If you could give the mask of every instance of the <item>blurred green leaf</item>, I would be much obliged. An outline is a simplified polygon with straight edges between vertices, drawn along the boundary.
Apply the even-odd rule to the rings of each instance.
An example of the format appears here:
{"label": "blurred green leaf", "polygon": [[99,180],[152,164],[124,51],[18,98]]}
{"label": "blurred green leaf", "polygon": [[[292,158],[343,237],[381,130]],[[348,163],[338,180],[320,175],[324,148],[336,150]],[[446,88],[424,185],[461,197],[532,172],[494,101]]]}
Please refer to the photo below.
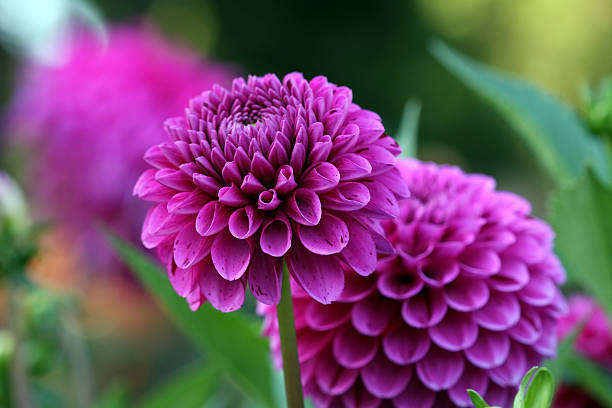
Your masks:
{"label": "blurred green leaf", "polygon": [[228,378],[247,395],[254,398],[266,406],[273,407],[272,383],[270,373],[267,341],[259,335],[259,325],[239,312],[223,313],[213,309],[207,302],[196,312],[191,312],[185,301],[176,294],[169,283],[165,273],[142,253],[112,233],[107,233],[108,239],[121,257],[149,291],[159,302],[180,329],[206,353],[216,366],[228,374]]}
{"label": "blurred green leaf", "polygon": [[519,79],[514,78],[477,62],[453,50],[440,41],[435,41],[431,47],[431,51],[438,61],[463,82],[467,86],[486,100],[504,117],[522,137],[558,184],[564,185],[567,181],[578,179],[589,163],[593,166],[598,177],[608,185],[612,182],[609,159],[606,155],[603,142],[588,132],[576,114],[558,99]]}
{"label": "blurred green leaf", "polygon": [[527,390],[525,398],[525,407],[534,408],[550,408],[554,394],[554,380],[550,371],[546,368],[542,366],[535,374]]}
{"label": "blurred green leaf", "polygon": [[521,382],[513,403],[513,408],[525,408],[525,393],[528,385],[531,379],[534,374],[538,369],[538,367],[532,367],[524,376]]}
{"label": "blurred green leaf", "polygon": [[114,383],[105,391],[95,404],[95,408],[129,408],[129,401],[128,392],[125,386],[119,383]]}
{"label": "blurred green leaf", "polygon": [[164,383],[158,386],[141,400],[136,406],[142,408],[165,408],[173,406],[184,408],[201,408],[215,392],[219,378],[218,371],[215,367],[210,365],[199,364],[192,367],[187,367],[174,375]]}
{"label": "blurred green leaf", "polygon": [[416,157],[417,151],[418,131],[419,115],[420,117],[421,106],[420,102],[414,99],[411,99],[406,102],[401,120],[395,139],[402,149],[402,153],[400,157]]}
{"label": "blurred green leaf", "polygon": [[612,393],[609,391],[612,390],[612,377],[598,365],[574,353],[568,360],[568,367],[574,375],[575,381],[582,389],[586,390],[589,394],[603,405],[607,407],[612,407]]}
{"label": "blurred green leaf", "polygon": [[612,316],[612,252],[612,191],[601,184],[589,170],[578,182],[563,188],[553,196],[550,218],[552,225],[556,232],[556,248],[567,271],[569,280],[581,286],[600,301],[610,316]]}
{"label": "blurred green leaf", "polygon": [[475,390],[469,389],[468,388],[467,392],[475,408],[488,408],[489,406],[479,394]]}

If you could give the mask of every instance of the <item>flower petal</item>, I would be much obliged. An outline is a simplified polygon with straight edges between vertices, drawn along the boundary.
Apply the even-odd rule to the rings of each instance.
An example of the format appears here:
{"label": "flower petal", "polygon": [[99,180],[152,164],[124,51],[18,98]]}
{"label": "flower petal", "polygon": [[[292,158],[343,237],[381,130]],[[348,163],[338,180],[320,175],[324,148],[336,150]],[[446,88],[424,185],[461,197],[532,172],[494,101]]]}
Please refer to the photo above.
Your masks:
{"label": "flower petal", "polygon": [[261,231],[260,242],[261,250],[267,254],[276,257],[282,257],[291,247],[292,232],[290,222],[284,214],[278,213],[276,218],[265,223]]}
{"label": "flower petal", "polygon": [[331,342],[334,332],[332,331],[322,332],[313,330],[307,327],[297,330],[297,336],[300,340],[298,343],[298,356],[300,363],[302,363],[312,358],[323,350]]}
{"label": "flower petal", "polygon": [[355,304],[351,314],[351,320],[354,327],[361,333],[368,336],[379,336],[387,326],[396,311],[397,303],[374,292],[367,298]]}
{"label": "flower petal", "polygon": [[360,179],[369,176],[372,170],[372,166],[368,160],[362,156],[354,153],[346,153],[334,159],[333,163],[339,171],[341,181],[348,181]]}
{"label": "flower petal", "polygon": [[517,324],[509,329],[509,333],[514,340],[524,344],[533,344],[541,336],[543,328],[540,316],[540,313],[528,306],[524,305],[523,304],[521,317]]}
{"label": "flower petal", "polygon": [[483,280],[479,279],[462,278],[460,277],[444,287],[444,297],[449,306],[454,309],[463,312],[467,312],[479,309],[485,305],[489,299],[489,287]]}
{"label": "flower petal", "polygon": [[455,385],[448,390],[448,394],[451,400],[460,407],[472,407],[471,399],[466,391],[468,389],[472,389],[476,391],[481,395],[484,395],[488,386],[488,380],[486,372],[469,364],[467,364],[460,379],[459,379]]}
{"label": "flower petal", "polygon": [[177,235],[174,241],[173,250],[174,261],[179,268],[186,269],[199,262],[209,254],[215,237],[203,237],[198,234],[195,228],[195,224],[193,222],[186,225]]}
{"label": "flower petal", "polygon": [[305,291],[317,301],[324,304],[328,304],[336,300],[340,295],[344,286],[344,273],[341,265],[333,255],[328,256],[316,255],[306,249],[295,239],[291,249],[287,254],[286,259],[287,265],[293,277],[302,287]]}
{"label": "flower petal", "polygon": [[298,223],[305,225],[316,225],[320,222],[322,214],[321,207],[321,201],[315,192],[305,189],[298,189],[287,199],[285,208],[286,214],[292,219]]}
{"label": "flower petal", "polygon": [[176,214],[197,214],[200,210],[209,200],[209,199],[201,190],[197,189],[191,192],[182,192],[175,195],[169,200],[167,206],[168,212]]}
{"label": "flower petal", "polygon": [[350,303],[355,303],[363,299],[376,290],[375,282],[377,278],[373,275],[369,275],[368,277],[357,275],[351,270],[347,270],[345,273],[345,285],[341,295],[338,300],[339,301]]}
{"label": "flower petal", "polygon": [[333,341],[333,354],[337,361],[343,366],[347,368],[361,368],[370,362],[375,356],[379,346],[378,339],[374,337],[365,336],[356,331],[352,326],[348,325],[336,334]]}
{"label": "flower petal", "polygon": [[490,276],[498,272],[501,267],[501,261],[498,255],[495,251],[489,249],[476,247],[472,246],[465,249],[459,258],[463,268],[470,273],[479,276]]}
{"label": "flower petal", "polygon": [[396,407],[409,408],[432,408],[437,394],[423,385],[417,376],[413,376],[411,381],[401,394],[394,398],[393,401]]}
{"label": "flower petal", "polygon": [[201,291],[214,308],[223,312],[229,312],[237,310],[243,305],[245,293],[244,284],[241,280],[229,281],[222,278],[217,272],[210,257],[194,266],[199,271],[200,277],[199,283]]}
{"label": "flower petal", "polygon": [[260,251],[253,251],[247,272],[248,276],[248,284],[251,291],[256,299],[261,302],[268,305],[277,305],[280,300],[281,294],[282,272],[282,259],[272,257],[267,255]]}
{"label": "flower petal", "polygon": [[478,327],[467,314],[453,311],[449,311],[443,320],[435,326],[429,327],[429,333],[433,342],[443,349],[450,351],[459,351],[471,346],[476,340],[478,336]]}
{"label": "flower petal", "polygon": [[418,294],[404,301],[401,310],[403,319],[410,325],[417,328],[423,328],[433,326],[442,320],[447,310],[447,305],[440,291],[427,288],[422,291]]}
{"label": "flower petal", "polygon": [[450,388],[457,383],[463,372],[465,365],[465,361],[461,354],[453,352],[446,351],[433,346],[428,353],[423,359],[416,363],[416,371],[421,381],[430,389],[436,391],[445,390]]}
{"label": "flower petal", "polygon": [[488,281],[492,288],[502,292],[515,292],[526,286],[530,278],[530,274],[528,269],[524,262],[514,259],[516,258],[504,256],[502,259],[501,270],[496,274],[489,277]]}
{"label": "flower petal", "polygon": [[415,274],[414,274],[407,271],[403,273],[386,273],[380,275],[377,281],[378,290],[385,296],[397,300],[402,300],[407,299],[413,296],[417,293],[420,292],[424,284],[422,280]]}
{"label": "flower petal", "polygon": [[216,201],[211,201],[204,206],[199,212],[196,218],[196,229],[199,234],[203,236],[209,236],[217,234],[226,227],[231,213],[230,209]]}
{"label": "flower petal", "polygon": [[364,182],[363,184],[368,188],[370,195],[370,200],[364,208],[360,212],[366,215],[376,218],[392,219],[398,216],[400,211],[395,195],[384,185],[380,182],[377,181],[373,182]]}
{"label": "flower petal", "polygon": [[323,255],[329,255],[337,253],[343,250],[349,242],[349,231],[346,224],[339,218],[330,214],[324,213],[318,225],[312,226],[298,226],[297,232],[301,242],[305,248],[316,254]]}
{"label": "flower petal", "polygon": [[348,320],[351,316],[352,304],[346,303],[335,302],[329,305],[323,305],[318,302],[309,302],[309,303],[305,311],[305,318],[308,326],[316,330],[322,331],[335,329]]}
{"label": "flower petal", "polygon": [[255,234],[259,229],[264,219],[264,215],[253,206],[251,205],[235,210],[232,214],[229,219],[228,225],[230,233],[235,237],[239,239],[245,239]]}
{"label": "flower petal", "polygon": [[227,280],[231,281],[236,280],[242,277],[248,268],[251,257],[251,249],[249,243],[245,240],[241,240],[234,237],[227,230],[218,234],[211,248],[211,257],[214,265],[220,276]]}
{"label": "flower petal", "polygon": [[324,192],[332,190],[333,188],[337,186],[340,180],[340,174],[337,168],[333,164],[326,162],[319,162],[310,168],[304,175],[300,184],[301,187],[317,192]]}
{"label": "flower petal", "polygon": [[521,307],[519,302],[514,294],[508,294],[501,292],[496,292],[492,291],[489,300],[485,306],[472,314],[474,321],[483,327],[492,330],[505,330],[511,327],[517,323],[521,316]]}
{"label": "flower petal", "polygon": [[516,342],[511,342],[511,345],[508,357],[503,364],[490,370],[489,373],[489,377],[499,385],[503,387],[513,387],[520,383],[521,379],[528,368],[527,365],[527,360],[523,346]]}
{"label": "flower petal", "polygon": [[344,182],[339,184],[336,188],[329,192],[322,195],[321,198],[324,208],[339,211],[355,211],[361,209],[367,205],[370,200],[370,192],[366,186],[361,183],[353,182]]}
{"label": "flower petal", "polygon": [[549,277],[537,274],[532,274],[528,284],[522,289],[518,293],[519,298],[524,302],[533,306],[546,306],[552,303],[557,292],[557,288],[553,281]]}
{"label": "flower petal", "polygon": [[387,359],[383,352],[379,351],[375,358],[361,370],[361,378],[366,388],[375,396],[381,398],[392,398],[398,396],[408,384],[412,376],[412,366],[403,366],[397,365]]}
{"label": "flower petal", "polygon": [[376,268],[377,264],[376,247],[369,230],[366,226],[353,217],[346,217],[344,220],[348,229],[348,243],[341,253],[342,258],[354,271],[363,276],[371,274]]}
{"label": "flower petal", "polygon": [[471,363],[483,369],[490,369],[499,366],[507,360],[510,348],[510,341],[506,333],[486,330],[481,330],[475,343],[469,348],[464,351],[464,354]]}
{"label": "flower petal", "polygon": [[186,297],[192,292],[195,287],[197,280],[197,276],[191,268],[184,269],[180,268],[173,268],[173,270],[169,270],[168,273],[169,280],[173,288],[178,295],[182,297]]}
{"label": "flower petal", "polygon": [[400,327],[384,336],[382,344],[384,352],[391,361],[401,365],[405,365],[415,363],[425,356],[429,349],[431,344],[430,338],[426,330],[421,330],[413,328],[407,325],[401,325]]}
{"label": "flower petal", "polygon": [[345,368],[336,363],[330,354],[318,359],[318,361],[315,374],[317,383],[322,391],[330,395],[340,395],[347,391],[355,382],[359,374],[359,370],[353,369]]}

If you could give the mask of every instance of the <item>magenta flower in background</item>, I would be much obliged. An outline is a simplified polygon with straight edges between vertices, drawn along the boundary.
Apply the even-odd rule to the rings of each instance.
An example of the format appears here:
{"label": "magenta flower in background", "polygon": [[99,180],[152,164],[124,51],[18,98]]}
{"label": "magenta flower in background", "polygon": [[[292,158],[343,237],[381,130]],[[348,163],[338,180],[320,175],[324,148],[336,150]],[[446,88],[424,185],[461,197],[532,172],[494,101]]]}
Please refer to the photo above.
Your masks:
{"label": "magenta flower in background", "polygon": [[120,26],[110,29],[107,47],[93,34],[79,33],[68,46],[68,59],[62,66],[54,67],[27,64],[21,72],[12,108],[7,116],[8,132],[31,151],[32,167],[30,187],[44,216],[56,218],[70,227],[76,242],[83,245],[88,259],[107,269],[118,264],[110,263],[112,254],[91,227],[92,222],[102,220],[126,237],[137,241],[146,209],[142,202],[131,195],[132,186],[146,166],[142,162],[142,152],[151,145],[164,140],[163,122],[167,117],[182,113],[186,98],[217,83],[229,83],[235,72],[226,66],[204,61],[186,47],[172,44],[152,27]]}
{"label": "magenta flower in background", "polygon": [[[525,200],[513,194],[494,190],[494,180],[485,176],[464,174],[459,168],[408,160],[397,163],[412,196],[401,201],[398,219],[382,222],[387,235],[397,254],[380,260],[376,273],[367,277],[345,270],[345,287],[337,302],[324,307],[311,299],[295,285],[293,289],[299,356],[305,393],[311,396],[318,407],[370,407],[387,406],[423,408],[472,405],[465,389],[474,388],[492,405],[507,406],[525,372],[544,358],[555,355],[557,341],[556,324],[566,305],[558,286],[565,278],[564,270],[553,252],[553,232],[547,224],[530,216],[530,206]],[[273,357],[278,366],[281,359],[275,308],[261,304],[258,311],[265,316],[264,334],[270,337]]]}
{"label": "magenta flower in background", "polygon": [[[575,343],[576,351],[612,371],[612,326],[603,309],[597,304],[595,300],[585,295],[573,295],[569,301],[569,313],[559,319],[558,332],[559,338],[564,338],[572,334],[574,330],[582,327],[576,336]],[[576,386],[562,383],[558,390],[553,404],[553,408],[597,408],[603,406],[597,402],[584,390]]]}
{"label": "magenta flower in background", "polygon": [[575,345],[577,351],[590,359],[611,369],[612,369],[612,326],[602,307],[599,306],[594,299],[584,295],[573,295],[569,301],[569,313],[560,319],[558,329],[558,334],[560,338],[564,338],[570,335],[576,329],[581,325],[582,328],[576,336]]}
{"label": "magenta flower in background", "polygon": [[351,90],[328,82],[325,76],[306,81],[301,74],[291,73],[281,80],[275,75],[235,79],[229,90],[218,86],[192,99],[184,117],[167,120],[165,128],[171,140],[148,149],[144,159],[153,167],[143,173],[134,189],[135,195],[157,203],[149,212],[143,226],[142,241],[147,248],[157,247],[160,258],[166,263],[170,280],[177,293],[186,298],[193,310],[207,300],[220,311],[234,311],[243,304],[246,284],[258,300],[267,304],[277,304],[280,298],[283,257],[293,277],[317,302],[328,303],[337,299],[344,286],[343,265],[349,265],[357,274],[368,275],[376,268],[377,251],[391,250],[374,218],[392,218],[399,213],[397,198],[408,194],[403,180],[394,165],[400,150],[392,138],[386,135],[379,115],[353,104]]}

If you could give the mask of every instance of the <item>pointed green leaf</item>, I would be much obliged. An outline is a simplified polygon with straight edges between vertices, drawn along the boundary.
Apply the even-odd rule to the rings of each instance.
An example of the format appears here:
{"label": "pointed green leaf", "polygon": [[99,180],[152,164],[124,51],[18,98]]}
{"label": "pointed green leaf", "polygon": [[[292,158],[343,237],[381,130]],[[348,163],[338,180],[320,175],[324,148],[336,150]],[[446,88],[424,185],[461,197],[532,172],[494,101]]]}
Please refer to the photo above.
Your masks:
{"label": "pointed green leaf", "polygon": [[549,370],[543,367],[536,372],[527,390],[525,398],[525,406],[531,408],[550,408],[554,394],[554,381],[552,375]]}
{"label": "pointed green leaf", "polygon": [[531,379],[535,372],[539,368],[536,366],[530,369],[524,376],[520,384],[519,389],[514,399],[513,408],[525,408],[525,392],[528,385]]}
{"label": "pointed green leaf", "polygon": [[199,346],[219,369],[225,372],[230,380],[247,395],[253,397],[266,406],[274,407],[267,341],[259,335],[259,324],[239,312],[223,313],[213,309],[207,302],[196,312],[191,312],[185,301],[176,294],[169,283],[165,272],[134,247],[111,233],[106,233],[108,239],[119,255],[182,331],[198,346]]}
{"label": "pointed green leaf", "polygon": [[587,172],[578,182],[563,188],[553,196],[550,218],[552,225],[556,232],[556,248],[567,271],[569,280],[581,286],[600,301],[609,315],[612,315],[612,252],[612,190],[602,185],[591,172]]}
{"label": "pointed green leaf", "polygon": [[590,134],[575,113],[558,99],[521,80],[511,77],[462,55],[438,40],[431,45],[431,51],[438,61],[470,88],[490,103],[510,124],[523,138],[546,169],[558,184],[564,184],[568,181],[578,179],[589,162],[595,170],[598,177],[607,184],[612,184],[612,176],[611,167],[602,140]]}
{"label": "pointed green leaf", "polygon": [[468,388],[467,392],[475,408],[489,408],[489,406],[479,394],[475,390],[469,389]]}
{"label": "pointed green leaf", "polygon": [[420,102],[414,99],[411,99],[406,102],[400,124],[395,139],[402,149],[402,153],[400,157],[408,158],[409,157],[416,157],[417,152],[418,130],[418,126],[421,107]]}
{"label": "pointed green leaf", "polygon": [[184,408],[201,408],[208,401],[215,391],[219,378],[218,370],[213,366],[200,363],[191,367],[184,368],[179,372],[162,384],[157,386],[141,400],[137,407],[142,408],[165,408],[173,406]]}

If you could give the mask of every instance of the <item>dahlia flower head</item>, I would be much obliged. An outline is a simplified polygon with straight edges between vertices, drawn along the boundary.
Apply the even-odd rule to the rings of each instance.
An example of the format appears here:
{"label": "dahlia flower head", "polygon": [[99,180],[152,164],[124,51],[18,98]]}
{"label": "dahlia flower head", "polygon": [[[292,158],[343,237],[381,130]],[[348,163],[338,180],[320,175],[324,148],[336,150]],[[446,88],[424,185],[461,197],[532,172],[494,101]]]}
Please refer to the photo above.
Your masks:
{"label": "dahlia flower head", "polygon": [[577,351],[586,357],[594,361],[607,367],[612,371],[612,326],[603,308],[591,297],[584,295],[573,295],[569,301],[569,312],[560,318],[558,328],[558,334],[560,338],[564,338],[570,335],[576,330],[578,330],[575,341],[575,347]]}
{"label": "dahlia flower head", "polygon": [[[553,251],[553,233],[547,224],[531,217],[529,202],[511,193],[496,191],[494,180],[486,176],[464,174],[459,168],[401,159],[398,166],[412,196],[399,202],[400,214],[395,220],[383,221],[384,230],[396,253],[380,260],[376,272],[366,278],[345,269],[345,288],[336,302],[326,306],[313,301],[297,286],[292,286],[299,356],[305,393],[312,397],[316,407],[371,407],[388,406],[421,408],[472,407],[466,388],[476,389],[491,405],[507,406],[525,372],[544,358],[555,355],[557,339],[556,324],[566,305],[557,285],[564,281],[564,271]],[[279,333],[274,307],[259,304],[259,312],[265,316],[263,334],[270,337],[273,360],[281,366]]]}
{"label": "dahlia flower head", "polygon": [[190,101],[185,116],[168,120],[164,126],[171,140],[149,148],[144,159],[153,167],[142,174],[134,189],[136,196],[158,203],[148,212],[142,231],[142,241],[147,248],[157,248],[160,259],[166,264],[170,281],[177,293],[185,298],[194,311],[207,299],[218,311],[234,311],[242,306],[246,285],[260,302],[273,305],[280,300],[283,259],[293,277],[316,302],[329,303],[337,299],[344,287],[344,265],[360,275],[369,275],[376,269],[377,252],[392,252],[378,220],[399,215],[398,198],[409,194],[394,163],[401,150],[391,137],[387,136],[379,116],[353,103],[351,89],[334,85],[321,76],[308,81],[299,73],[291,73],[280,79],[272,74],[235,79],[230,89],[216,86]]}
{"label": "dahlia flower head", "polygon": [[67,54],[65,62],[58,66],[39,65],[32,62],[26,63],[20,73],[14,100],[6,118],[7,130],[17,143],[25,145],[31,155],[31,181],[29,187],[45,217],[54,217],[69,227],[77,243],[84,243],[87,257],[102,267],[115,266],[111,252],[90,226],[93,221],[102,220],[125,237],[137,242],[147,206],[131,195],[132,186],[146,166],[142,161],[142,154],[150,145],[164,141],[163,121],[170,116],[180,114],[188,97],[216,83],[230,83],[235,71],[223,65],[202,60],[196,53],[181,45],[170,43],[153,26],[120,25],[110,28],[106,44],[92,33],[78,31],[65,47]]}

